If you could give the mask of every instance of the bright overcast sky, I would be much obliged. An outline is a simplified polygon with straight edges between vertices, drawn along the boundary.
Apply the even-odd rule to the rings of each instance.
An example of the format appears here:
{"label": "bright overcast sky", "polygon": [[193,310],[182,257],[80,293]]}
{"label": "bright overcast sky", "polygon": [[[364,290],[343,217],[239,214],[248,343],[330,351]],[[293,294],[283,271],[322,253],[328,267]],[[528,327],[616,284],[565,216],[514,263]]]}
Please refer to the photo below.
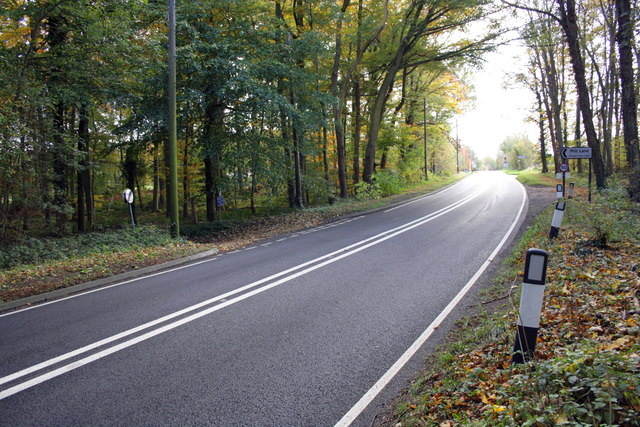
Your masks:
{"label": "bright overcast sky", "polygon": [[[508,80],[507,74],[524,71],[526,58],[524,48],[519,42],[515,41],[508,45],[501,46],[497,51],[487,55],[485,64],[483,69],[476,72],[469,83],[475,87],[472,93],[476,100],[463,114],[457,116],[458,135],[462,144],[471,148],[481,160],[486,157],[495,157],[503,140],[509,136],[526,134],[533,143],[537,140],[537,129],[535,124],[525,122],[531,106],[535,106],[535,97],[528,89],[511,84],[505,85]],[[453,137],[455,137],[455,120],[452,124]]]}

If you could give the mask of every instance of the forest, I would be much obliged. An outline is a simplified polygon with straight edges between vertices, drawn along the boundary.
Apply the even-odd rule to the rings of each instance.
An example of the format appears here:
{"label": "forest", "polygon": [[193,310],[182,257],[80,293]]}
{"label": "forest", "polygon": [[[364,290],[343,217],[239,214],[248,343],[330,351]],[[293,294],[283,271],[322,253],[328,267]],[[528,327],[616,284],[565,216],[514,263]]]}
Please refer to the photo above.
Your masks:
{"label": "forest", "polygon": [[[539,141],[504,141],[499,159],[528,150],[545,171],[559,169],[563,146],[590,146],[593,151],[592,166],[598,189],[612,179],[623,179],[631,197],[640,199],[640,156],[637,126],[638,94],[640,87],[637,11],[634,0],[528,0],[517,3],[482,0],[197,0],[175,4],[175,105],[170,104],[170,0],[4,0],[0,8],[0,237],[4,239],[31,233],[62,235],[114,227],[110,214],[122,206],[122,190],[134,190],[134,213],[154,213],[165,226],[172,214],[188,223],[215,222],[223,210],[255,214],[281,209],[300,209],[354,197],[387,194],[435,175],[451,175],[479,160],[453,136],[451,119],[472,103],[473,89],[467,82],[470,73],[482,66],[483,54],[510,40],[527,46],[529,70],[508,76],[509,84],[527,86],[537,98],[529,119],[539,125]],[[176,157],[176,179],[172,187],[170,160],[172,149]],[[170,137],[171,109],[175,108],[175,141]],[[177,194],[177,205],[168,203],[172,192]],[[580,161],[574,167],[581,172],[587,163]]]}

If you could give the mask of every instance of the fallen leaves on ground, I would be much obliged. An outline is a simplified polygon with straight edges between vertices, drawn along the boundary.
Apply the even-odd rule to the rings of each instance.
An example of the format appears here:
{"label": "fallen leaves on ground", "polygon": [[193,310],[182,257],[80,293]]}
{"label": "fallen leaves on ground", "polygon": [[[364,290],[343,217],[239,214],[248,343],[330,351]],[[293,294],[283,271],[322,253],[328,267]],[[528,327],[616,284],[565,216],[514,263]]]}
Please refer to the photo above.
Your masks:
{"label": "fallen leaves on ground", "polygon": [[167,245],[150,247],[139,250],[112,252],[67,260],[47,262],[38,266],[23,266],[0,272],[0,301],[7,302],[107,277],[124,272],[158,264],[211,249],[211,245],[189,242],[184,242]]}
{"label": "fallen leaves on ground", "polygon": [[511,364],[519,299],[513,294],[509,312],[490,319],[491,331],[479,342],[464,347],[453,345],[444,364],[438,366],[446,372],[434,374],[431,369],[426,377],[415,381],[396,409],[396,419],[387,421],[400,426],[423,425],[525,425],[594,424],[640,426],[640,306],[638,302],[640,291],[640,246],[637,230],[630,230],[630,236],[605,248],[594,247],[585,232],[565,227],[557,240],[549,241],[540,234],[532,240],[532,246],[546,249],[550,253],[544,304],[534,361],[521,365]]}

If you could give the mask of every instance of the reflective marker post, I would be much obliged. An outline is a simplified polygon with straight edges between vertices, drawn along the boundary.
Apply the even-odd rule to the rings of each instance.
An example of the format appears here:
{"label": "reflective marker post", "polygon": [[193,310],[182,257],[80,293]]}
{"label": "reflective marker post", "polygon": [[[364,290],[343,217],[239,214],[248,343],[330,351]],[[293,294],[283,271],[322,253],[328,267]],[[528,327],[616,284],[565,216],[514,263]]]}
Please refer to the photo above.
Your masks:
{"label": "reflective marker post", "polygon": [[569,185],[568,195],[568,199],[572,199],[573,197],[575,184],[572,181]]}
{"label": "reflective marker post", "polygon": [[548,253],[544,250],[532,248],[528,250],[526,255],[524,276],[520,301],[520,305],[517,324],[517,330],[512,358],[512,364],[520,364],[533,359],[534,355],[544,294],[545,287]]}
{"label": "reflective marker post", "polygon": [[564,213],[566,202],[561,200],[557,202],[552,220],[551,228],[549,234],[549,238],[552,239],[558,236]]}
{"label": "reflective marker post", "polygon": [[556,187],[557,199],[561,199],[563,196],[563,184],[557,184]]}

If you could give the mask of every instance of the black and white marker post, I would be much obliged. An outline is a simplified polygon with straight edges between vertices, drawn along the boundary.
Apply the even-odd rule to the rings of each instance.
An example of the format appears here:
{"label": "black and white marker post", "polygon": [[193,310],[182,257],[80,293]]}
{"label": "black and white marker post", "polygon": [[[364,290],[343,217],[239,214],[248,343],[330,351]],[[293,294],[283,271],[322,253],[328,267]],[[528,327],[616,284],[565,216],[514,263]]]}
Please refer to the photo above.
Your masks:
{"label": "black and white marker post", "polygon": [[567,197],[569,198],[567,199],[572,199],[573,197],[575,184],[572,181],[569,185],[568,193]]}
{"label": "black and white marker post", "polygon": [[535,350],[544,295],[545,287],[548,253],[544,250],[532,248],[528,250],[526,255],[524,276],[520,301],[520,305],[517,326],[517,330],[512,358],[512,364],[520,364],[533,359]]}
{"label": "black and white marker post", "polygon": [[563,196],[563,184],[557,184],[556,187],[556,193],[557,199],[561,199]]}
{"label": "black and white marker post", "polygon": [[549,234],[549,238],[552,239],[558,236],[560,227],[563,219],[566,202],[563,200],[559,200],[556,204]]}
{"label": "black and white marker post", "polygon": [[125,189],[122,194],[123,201],[128,204],[131,220],[133,228],[134,227],[136,226],[135,222],[133,210],[134,195],[133,191],[129,189]]}

